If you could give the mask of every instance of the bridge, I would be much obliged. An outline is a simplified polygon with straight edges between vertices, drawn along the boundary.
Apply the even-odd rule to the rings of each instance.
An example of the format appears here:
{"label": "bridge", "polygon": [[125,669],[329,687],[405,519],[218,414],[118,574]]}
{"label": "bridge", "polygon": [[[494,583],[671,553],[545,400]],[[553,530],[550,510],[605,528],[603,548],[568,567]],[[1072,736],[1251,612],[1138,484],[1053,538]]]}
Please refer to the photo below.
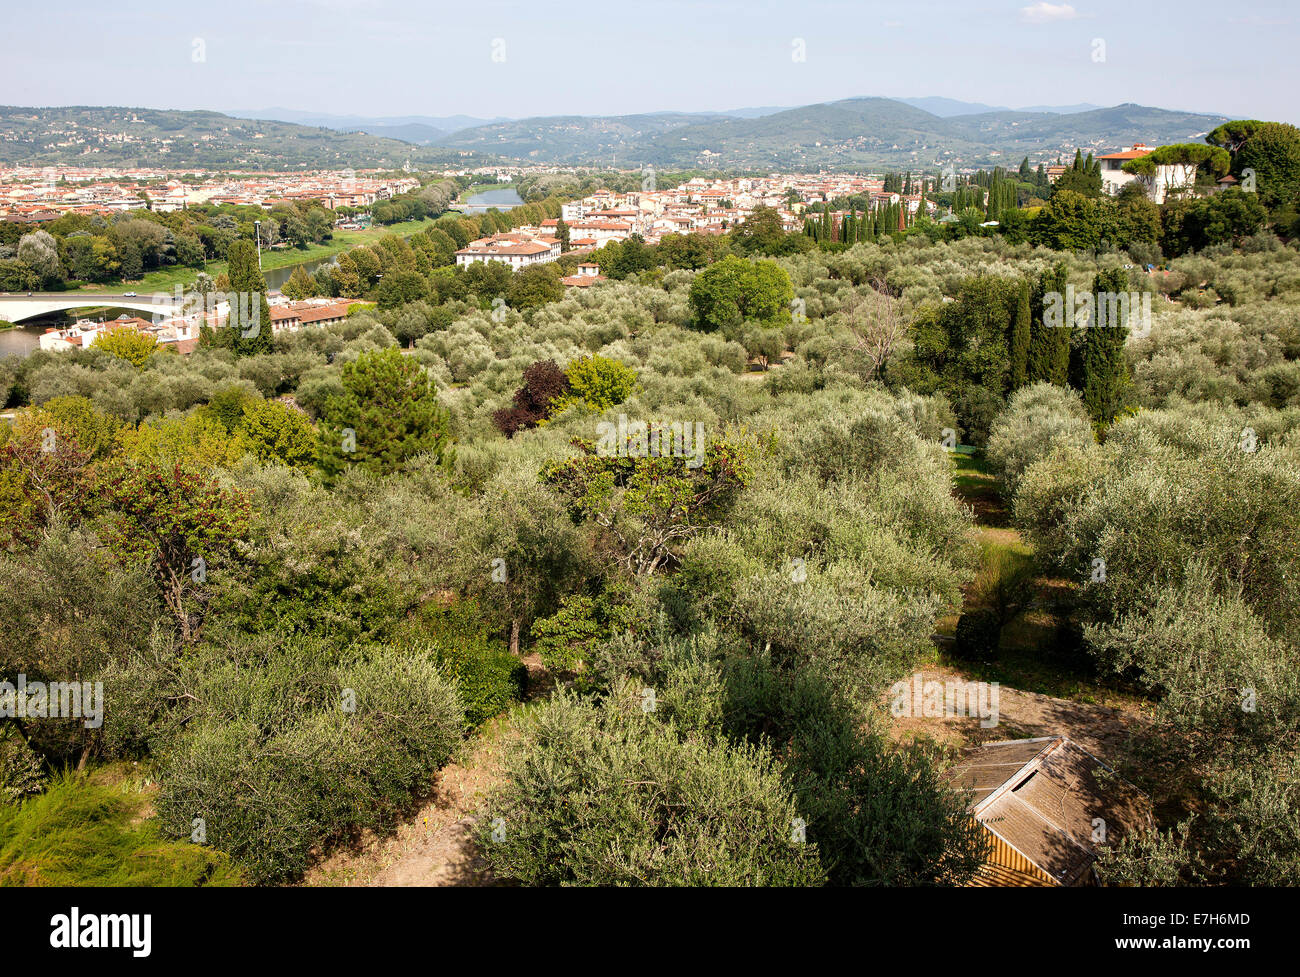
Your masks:
{"label": "bridge", "polygon": [[16,323],[32,318],[56,312],[85,308],[100,308],[127,309],[152,315],[171,316],[181,314],[182,302],[176,294],[164,292],[129,295],[118,293],[98,293],[86,291],[67,292],[0,294],[0,320]]}

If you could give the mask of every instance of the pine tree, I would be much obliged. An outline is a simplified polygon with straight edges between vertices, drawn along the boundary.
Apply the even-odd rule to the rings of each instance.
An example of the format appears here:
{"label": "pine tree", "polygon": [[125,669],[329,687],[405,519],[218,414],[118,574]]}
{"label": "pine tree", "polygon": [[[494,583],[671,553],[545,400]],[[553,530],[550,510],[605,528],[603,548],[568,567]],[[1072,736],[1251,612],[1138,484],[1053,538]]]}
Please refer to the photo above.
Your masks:
{"label": "pine tree", "polygon": [[282,293],[287,297],[294,300],[311,297],[317,294],[316,284],[313,278],[307,274],[302,265],[295,267],[289,279],[281,288]]}

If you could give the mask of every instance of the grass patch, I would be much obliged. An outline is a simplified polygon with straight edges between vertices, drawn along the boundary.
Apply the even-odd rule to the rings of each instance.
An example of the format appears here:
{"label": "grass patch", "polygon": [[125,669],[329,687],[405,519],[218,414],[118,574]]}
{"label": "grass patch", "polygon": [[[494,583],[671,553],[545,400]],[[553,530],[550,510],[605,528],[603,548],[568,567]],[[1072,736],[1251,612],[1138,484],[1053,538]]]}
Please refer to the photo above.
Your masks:
{"label": "grass patch", "polygon": [[1010,516],[1001,492],[1000,479],[993,473],[990,463],[983,453],[970,446],[962,445],[949,452],[953,467],[953,487],[959,498],[974,508],[976,520],[980,525],[1001,528],[1010,527]]}
{"label": "grass patch", "polygon": [[[329,241],[304,248],[266,249],[262,250],[262,267],[264,271],[278,269],[330,257],[359,246],[373,244],[386,235],[392,233],[407,236],[414,235],[434,225],[436,218],[426,218],[418,221],[409,221],[383,226],[378,225],[362,230],[347,230],[335,229]],[[150,271],[139,281],[121,283],[114,285],[87,285],[86,288],[98,292],[151,291],[171,291],[177,285],[188,286],[194,281],[200,269],[176,266]],[[204,270],[214,279],[227,270],[227,263],[223,261],[210,261]]]}
{"label": "grass patch", "polygon": [[225,854],[196,844],[165,840],[154,821],[143,816],[147,803],[139,785],[126,780],[114,784],[66,772],[52,780],[47,791],[18,805],[0,804],[0,886],[229,886],[243,884],[240,876]]}

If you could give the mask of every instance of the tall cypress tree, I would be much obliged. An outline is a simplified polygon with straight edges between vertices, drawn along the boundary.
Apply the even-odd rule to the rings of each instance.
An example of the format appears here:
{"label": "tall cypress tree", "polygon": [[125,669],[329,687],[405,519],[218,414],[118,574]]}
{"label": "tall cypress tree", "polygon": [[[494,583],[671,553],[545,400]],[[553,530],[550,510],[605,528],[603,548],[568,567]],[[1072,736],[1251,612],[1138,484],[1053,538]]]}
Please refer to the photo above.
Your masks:
{"label": "tall cypress tree", "polygon": [[1015,315],[1008,344],[1010,392],[1014,392],[1027,383],[1031,332],[1031,292],[1029,280],[1021,280]]}
{"label": "tall cypress tree", "polygon": [[[1104,427],[1111,424],[1124,406],[1130,378],[1124,352],[1124,346],[1128,331],[1126,323],[1108,321],[1100,325],[1095,317],[1085,333],[1082,354],[1082,393],[1084,401],[1095,423]],[[1100,272],[1094,280],[1093,296],[1127,291],[1127,275],[1122,269]]]}
{"label": "tall cypress tree", "polygon": [[[1064,262],[1059,262],[1041,274],[1034,297],[1025,380],[1029,383],[1044,381],[1067,387],[1069,378],[1070,339],[1073,328],[1073,309],[1064,309],[1063,304],[1069,277]],[[1045,322],[1044,310],[1051,295],[1062,305],[1061,321],[1057,326]]]}
{"label": "tall cypress tree", "polygon": [[269,307],[266,296],[267,285],[259,267],[254,243],[246,240],[237,240],[230,246],[227,258],[231,313],[223,340],[240,356],[273,352],[272,330]]}

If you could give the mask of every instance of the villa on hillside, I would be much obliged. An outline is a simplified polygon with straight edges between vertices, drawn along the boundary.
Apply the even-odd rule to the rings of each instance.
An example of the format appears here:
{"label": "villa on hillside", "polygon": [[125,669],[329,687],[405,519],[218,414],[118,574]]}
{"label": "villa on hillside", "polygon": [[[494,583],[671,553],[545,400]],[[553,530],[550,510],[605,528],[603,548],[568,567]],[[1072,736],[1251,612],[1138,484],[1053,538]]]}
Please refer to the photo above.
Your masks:
{"label": "villa on hillside", "polygon": [[1123,186],[1138,178],[1124,171],[1122,167],[1125,162],[1150,154],[1154,148],[1141,143],[1136,143],[1127,149],[1119,152],[1098,156],[1096,160],[1100,166],[1103,192],[1112,195],[1117,194]]}
{"label": "villa on hillside", "polygon": [[561,281],[565,286],[576,287],[589,287],[600,281],[606,281],[605,276],[601,275],[599,265],[592,263],[583,263],[578,265],[577,271],[574,275],[562,277]]}

